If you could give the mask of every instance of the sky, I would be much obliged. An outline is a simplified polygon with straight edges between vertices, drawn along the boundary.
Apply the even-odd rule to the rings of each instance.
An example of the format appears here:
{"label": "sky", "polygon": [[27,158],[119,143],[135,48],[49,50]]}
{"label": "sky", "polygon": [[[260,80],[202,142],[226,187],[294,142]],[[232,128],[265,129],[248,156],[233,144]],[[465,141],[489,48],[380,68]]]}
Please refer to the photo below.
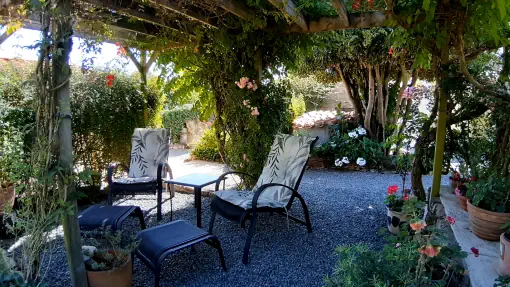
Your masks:
{"label": "sky", "polygon": [[[108,43],[103,43],[98,47],[102,51],[99,53],[88,53],[81,47],[85,44],[81,38],[73,37],[73,48],[70,57],[70,64],[72,65],[81,66],[84,59],[89,59],[94,58],[94,67],[107,71],[111,70],[122,71],[128,73],[132,73],[137,71],[135,66],[129,59],[117,55],[117,49],[116,45]],[[0,58],[20,58],[26,60],[37,60],[38,53],[37,49],[30,49],[26,46],[34,45],[40,38],[40,31],[25,29],[20,29],[12,35],[4,42],[0,46]]]}

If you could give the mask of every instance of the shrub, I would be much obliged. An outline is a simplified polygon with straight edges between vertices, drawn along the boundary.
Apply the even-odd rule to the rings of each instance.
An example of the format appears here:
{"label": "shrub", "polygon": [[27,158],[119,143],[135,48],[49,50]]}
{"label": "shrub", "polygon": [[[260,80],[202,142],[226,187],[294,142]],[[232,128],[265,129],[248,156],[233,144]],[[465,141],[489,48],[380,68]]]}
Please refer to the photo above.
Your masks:
{"label": "shrub", "polygon": [[191,120],[198,119],[200,115],[198,112],[192,109],[185,106],[181,106],[183,107],[176,108],[172,110],[165,111],[163,117],[163,127],[171,129],[172,138],[172,142],[176,143],[179,142],[180,134],[183,127],[185,127],[185,122]]}
{"label": "shrub", "polygon": [[306,112],[306,105],[304,99],[301,97],[292,97],[291,102],[291,109],[293,114],[293,118],[295,119],[302,115]]}
{"label": "shrub", "polygon": [[221,161],[221,158],[219,152],[217,140],[214,129],[209,129],[204,132],[203,136],[197,146],[192,150],[191,155],[194,157],[192,158],[198,160],[211,161]]}

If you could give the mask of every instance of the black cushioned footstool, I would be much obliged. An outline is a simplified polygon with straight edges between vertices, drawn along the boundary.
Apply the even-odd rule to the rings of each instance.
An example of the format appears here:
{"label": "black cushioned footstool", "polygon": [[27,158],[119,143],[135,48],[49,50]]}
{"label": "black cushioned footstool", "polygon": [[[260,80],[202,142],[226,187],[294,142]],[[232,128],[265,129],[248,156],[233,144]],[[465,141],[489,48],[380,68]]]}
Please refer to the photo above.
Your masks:
{"label": "black cushioned footstool", "polygon": [[146,227],[142,211],[139,206],[120,206],[98,205],[93,205],[79,214],[79,222],[81,230],[92,230],[100,228],[104,226],[111,226],[112,230],[120,229],[123,222],[129,215],[139,217],[141,229],[145,229]]}
{"label": "black cushioned footstool", "polygon": [[218,250],[221,263],[223,270],[227,270],[220,241],[216,237],[186,221],[180,220],[157,226],[141,231],[137,234],[136,238],[141,240],[140,244],[135,253],[153,272],[155,276],[155,286],[159,286],[161,266],[165,258],[172,253],[202,242],[204,242]]}

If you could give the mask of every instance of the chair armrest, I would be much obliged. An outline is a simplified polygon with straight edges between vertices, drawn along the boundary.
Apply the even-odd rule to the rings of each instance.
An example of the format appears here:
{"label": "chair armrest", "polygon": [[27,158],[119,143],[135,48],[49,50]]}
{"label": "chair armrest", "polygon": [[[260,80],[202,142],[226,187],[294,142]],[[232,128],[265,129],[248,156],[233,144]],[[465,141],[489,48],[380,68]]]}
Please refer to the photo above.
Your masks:
{"label": "chair armrest", "polygon": [[254,213],[256,210],[258,199],[264,190],[265,190],[269,187],[277,186],[284,187],[294,192],[292,193],[297,193],[297,190],[286,185],[277,183],[271,183],[267,184],[264,184],[257,189],[253,197],[252,202],[252,208]]}
{"label": "chair armrest", "polygon": [[227,172],[223,173],[225,174],[220,175],[216,182],[215,189],[215,191],[217,191],[219,190],[219,186],[221,182],[221,181],[225,181],[227,179],[227,175],[232,174],[239,174],[243,176],[247,176],[252,178],[252,179],[256,180],[256,178],[252,175],[245,172],[235,171],[231,171]]}
{"label": "chair armrest", "polygon": [[[168,179],[173,179],[173,173],[171,168],[167,162],[162,162],[158,164],[157,177],[157,179],[158,183],[162,184],[163,177],[164,173],[168,173]],[[169,191],[173,194],[175,192],[175,188],[174,184],[171,184],[170,187],[171,190]]]}
{"label": "chair armrest", "polygon": [[118,163],[114,163],[109,166],[107,175],[108,177],[108,182],[110,186],[112,185],[113,181],[113,177],[116,170],[119,167],[123,168],[125,171],[129,172],[129,170],[125,165]]}

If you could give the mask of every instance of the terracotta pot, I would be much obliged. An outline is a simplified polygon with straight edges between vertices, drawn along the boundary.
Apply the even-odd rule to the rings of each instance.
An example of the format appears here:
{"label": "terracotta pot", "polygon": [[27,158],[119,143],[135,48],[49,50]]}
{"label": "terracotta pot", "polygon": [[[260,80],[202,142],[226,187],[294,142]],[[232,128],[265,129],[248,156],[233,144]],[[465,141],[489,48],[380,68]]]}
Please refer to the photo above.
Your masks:
{"label": "terracotta pot", "polygon": [[91,271],[87,270],[87,276],[89,287],[132,287],[132,272],[133,274],[132,266],[131,255],[129,255],[126,262],[121,266],[117,268],[111,270],[105,271]]}
{"label": "terracotta pot", "polygon": [[399,212],[393,211],[387,206],[387,224],[388,230],[392,233],[397,235],[400,234],[400,227],[401,225],[409,220],[408,216],[405,215]]}
{"label": "terracotta pot", "polygon": [[8,186],[10,187],[0,187],[0,215],[4,214],[4,209],[5,211],[6,207],[11,208],[13,207],[15,199],[15,190],[13,186]]}
{"label": "terracotta pot", "polygon": [[464,196],[458,195],[456,195],[462,208],[466,211],[467,211],[467,204],[468,198]]}
{"label": "terracotta pot", "polygon": [[327,160],[319,157],[313,156],[309,158],[307,165],[308,168],[313,169],[319,169],[326,168],[328,167]]}
{"label": "terracotta pot", "polygon": [[451,180],[450,181],[451,193],[455,194],[455,189],[459,186],[460,182],[459,181]]}
{"label": "terracotta pot", "polygon": [[510,275],[510,240],[505,236],[505,232],[500,235],[500,256],[498,268],[498,273],[501,275]]}
{"label": "terracotta pot", "polygon": [[470,221],[470,225],[471,229],[476,236],[482,239],[493,241],[498,241],[502,232],[505,232],[501,228],[506,222],[510,221],[510,213],[501,213],[493,212],[483,209],[477,207],[471,204],[471,203],[468,199],[467,204],[467,208],[469,215]]}

